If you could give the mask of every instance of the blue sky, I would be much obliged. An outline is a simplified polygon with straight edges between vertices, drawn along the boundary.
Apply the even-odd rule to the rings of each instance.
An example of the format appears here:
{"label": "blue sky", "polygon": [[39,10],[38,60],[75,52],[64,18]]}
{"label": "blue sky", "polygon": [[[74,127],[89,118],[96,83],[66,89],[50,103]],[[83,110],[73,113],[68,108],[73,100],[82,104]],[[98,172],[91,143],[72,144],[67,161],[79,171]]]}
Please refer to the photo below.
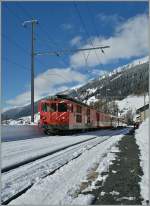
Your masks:
{"label": "blue sky", "polygon": [[31,29],[29,25],[26,29],[22,25],[23,21],[35,18],[40,22],[36,27],[35,36],[36,34],[35,51],[51,51],[55,50],[83,48],[95,46],[101,46],[110,45],[111,49],[106,49],[104,55],[100,51],[90,52],[88,57],[88,52],[79,52],[67,54],[60,57],[47,55],[35,57],[35,99],[38,99],[46,95],[50,95],[62,90],[86,83],[89,79],[94,78],[103,73],[108,72],[121,65],[126,64],[135,59],[148,55],[148,2],[59,2],[2,2],[2,105],[5,109],[17,106],[21,106],[30,103],[30,57],[31,35]]}

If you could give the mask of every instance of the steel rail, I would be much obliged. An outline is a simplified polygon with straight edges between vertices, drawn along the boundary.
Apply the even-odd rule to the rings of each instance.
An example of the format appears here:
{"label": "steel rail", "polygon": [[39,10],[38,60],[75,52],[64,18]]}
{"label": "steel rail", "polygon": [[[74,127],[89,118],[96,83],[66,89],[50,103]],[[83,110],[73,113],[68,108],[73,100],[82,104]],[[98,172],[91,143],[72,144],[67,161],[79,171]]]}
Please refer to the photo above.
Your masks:
{"label": "steel rail", "polygon": [[51,155],[55,153],[59,152],[68,148],[82,143],[85,142],[89,141],[97,137],[92,137],[92,138],[80,141],[80,142],[75,143],[65,146],[49,152],[47,153],[42,154],[35,157],[30,158],[14,164],[12,165],[7,166],[1,169],[1,170],[2,175],[3,173],[8,172],[12,170],[22,166],[26,164],[30,163],[43,158]]}
{"label": "steel rail", "polygon": [[[13,200],[17,198],[27,191],[29,189],[35,184],[33,182],[26,187],[21,190],[17,193],[12,196],[6,200],[3,201],[2,199],[2,204],[5,205],[6,205],[12,201]],[[78,154],[78,155],[74,157],[70,160],[61,165],[55,169],[51,171],[47,174],[42,177],[43,180],[44,178],[53,174],[62,167],[67,164],[71,161],[77,158],[81,155],[83,154],[81,153]],[[117,129],[117,132],[114,133],[106,139],[105,139],[100,142],[99,142],[96,144],[87,149],[88,150],[89,150],[95,147],[100,144],[101,144],[106,141],[113,137],[115,135],[119,135],[120,133],[119,134]],[[76,143],[73,145],[72,146],[77,145],[83,143],[83,142],[87,142],[93,139],[97,139],[97,137],[93,137],[93,138],[87,140],[80,143]],[[124,129],[120,131],[123,132],[128,131],[123,135],[126,135],[131,131],[128,129]],[[71,147],[71,146],[67,146],[67,148],[66,149],[70,147]]]}

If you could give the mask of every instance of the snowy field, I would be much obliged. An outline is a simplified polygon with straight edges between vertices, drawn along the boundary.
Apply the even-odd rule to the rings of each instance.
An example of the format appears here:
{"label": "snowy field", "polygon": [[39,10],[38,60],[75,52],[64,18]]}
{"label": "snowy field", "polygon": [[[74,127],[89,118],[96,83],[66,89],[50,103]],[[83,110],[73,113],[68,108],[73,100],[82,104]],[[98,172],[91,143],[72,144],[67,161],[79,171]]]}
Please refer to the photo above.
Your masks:
{"label": "snowy field", "polygon": [[[106,130],[90,132],[78,135],[68,136],[43,137],[41,140],[37,139],[23,140],[19,141],[7,142],[2,143],[2,151],[3,167],[12,163],[20,161],[24,158],[28,158],[34,155],[52,150],[59,147],[90,138],[91,140],[71,147],[67,149],[28,164],[9,172],[2,174],[2,197],[3,201],[15,194],[25,187],[34,182],[32,188],[12,202],[10,204],[25,204],[27,201],[29,205],[34,204],[75,204],[79,202],[86,203],[93,197],[79,196],[74,199],[74,195],[79,188],[81,181],[85,180],[88,173],[89,173],[96,163],[103,162],[103,167],[100,168],[104,170],[108,167],[110,157],[104,161],[104,156],[107,156],[120,139],[129,131],[129,128],[119,130]],[[60,167],[63,166],[52,175],[42,178],[52,171]],[[92,137],[97,137],[92,140]]]}
{"label": "snowy field", "polygon": [[[121,114],[125,114],[128,110],[132,110],[134,114],[136,111],[136,110],[143,106],[144,106],[144,96],[130,96],[132,95],[129,96],[126,98],[120,101],[114,101],[118,104],[119,110],[123,110],[123,113]],[[149,102],[149,96],[147,95],[145,99],[145,104],[148,104]]]}
{"label": "snowy field", "polygon": [[140,155],[141,162],[141,166],[143,170],[144,174],[142,177],[141,183],[140,184],[141,190],[141,194],[144,199],[144,204],[146,200],[149,200],[149,117],[146,121],[141,124],[138,130],[136,130],[136,135],[135,135],[138,146],[139,145],[141,156]]}

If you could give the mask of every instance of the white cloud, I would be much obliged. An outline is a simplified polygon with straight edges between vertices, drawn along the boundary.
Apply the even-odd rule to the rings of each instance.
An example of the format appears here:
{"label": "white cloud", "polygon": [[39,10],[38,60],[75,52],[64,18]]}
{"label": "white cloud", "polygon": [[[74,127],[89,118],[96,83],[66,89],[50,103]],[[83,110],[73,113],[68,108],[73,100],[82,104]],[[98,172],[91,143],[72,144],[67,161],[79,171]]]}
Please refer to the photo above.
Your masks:
{"label": "white cloud", "polygon": [[106,25],[111,24],[112,25],[119,24],[124,20],[123,17],[122,17],[115,13],[116,14],[108,14],[106,15],[105,13],[101,13],[97,15],[97,17],[100,22],[100,23],[104,25],[105,24]]}
{"label": "white cloud", "polygon": [[[60,68],[55,68],[53,69],[49,69],[43,73],[39,74],[35,79],[35,100],[39,100],[38,99],[47,95],[52,95],[56,93],[57,92],[68,89],[69,87],[69,83],[81,84],[87,81],[86,80],[86,76],[76,71],[74,71],[69,68],[59,69]],[[29,90],[17,96],[13,99],[7,101],[6,103],[12,106],[22,106],[30,103],[30,90]]]}
{"label": "white cloud", "polygon": [[73,38],[70,42],[71,46],[79,46],[81,42],[82,37],[81,36],[77,36]]}
{"label": "white cloud", "polygon": [[[129,19],[129,20],[123,23],[123,24],[116,27],[114,35],[108,38],[103,38],[99,39],[95,37],[92,38],[92,39],[94,46],[104,46],[109,44],[110,48],[106,49],[104,54],[97,50],[96,52],[100,59],[101,63],[105,64],[117,61],[120,59],[128,59],[132,57],[136,57],[143,56],[148,54],[148,16],[144,14],[142,14]],[[83,58],[83,54],[80,52],[78,52],[71,56],[70,61],[71,65],[77,68],[79,68],[83,66],[85,66],[85,62]],[[99,64],[100,63],[96,55],[95,56],[95,51],[91,51],[89,56],[88,59],[88,65],[91,66],[95,66]],[[87,43],[87,44],[82,47],[83,48],[91,47],[91,45]],[[87,52],[85,52],[85,55],[87,55]]]}

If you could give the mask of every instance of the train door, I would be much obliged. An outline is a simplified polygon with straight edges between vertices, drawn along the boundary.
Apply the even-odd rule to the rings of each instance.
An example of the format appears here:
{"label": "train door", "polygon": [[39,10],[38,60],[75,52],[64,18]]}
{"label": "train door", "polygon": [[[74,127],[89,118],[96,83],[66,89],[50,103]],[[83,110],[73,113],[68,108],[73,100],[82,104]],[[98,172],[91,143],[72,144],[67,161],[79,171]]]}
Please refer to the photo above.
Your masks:
{"label": "train door", "polygon": [[91,122],[91,118],[90,115],[91,117],[90,112],[90,108],[87,108],[87,124],[90,124]]}
{"label": "train door", "polygon": [[99,127],[99,113],[96,113],[96,115],[97,125],[95,126]]}

